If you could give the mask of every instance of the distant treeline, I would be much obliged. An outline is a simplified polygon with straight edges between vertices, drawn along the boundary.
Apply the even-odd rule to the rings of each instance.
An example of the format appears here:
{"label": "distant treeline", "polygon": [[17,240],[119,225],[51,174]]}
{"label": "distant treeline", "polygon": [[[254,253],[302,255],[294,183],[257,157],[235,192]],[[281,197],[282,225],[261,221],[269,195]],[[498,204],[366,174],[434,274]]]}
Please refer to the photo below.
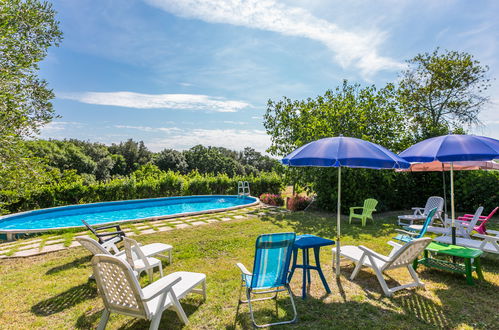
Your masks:
{"label": "distant treeline", "polygon": [[220,147],[208,147],[197,145],[188,150],[180,151],[169,149],[165,149],[157,153],[151,152],[142,141],[137,142],[131,139],[125,142],[108,146],[104,144],[73,139],[65,140],[36,140],[26,141],[26,145],[33,156],[37,157],[50,168],[58,169],[62,172],[66,170],[74,170],[88,182],[109,180],[128,176],[143,165],[153,164],[163,171],[170,170],[182,174],[186,174],[196,171],[201,174],[226,174],[230,177],[238,175],[257,175],[261,172],[272,172],[279,163],[274,159],[264,155],[248,147],[241,151],[235,151]]}

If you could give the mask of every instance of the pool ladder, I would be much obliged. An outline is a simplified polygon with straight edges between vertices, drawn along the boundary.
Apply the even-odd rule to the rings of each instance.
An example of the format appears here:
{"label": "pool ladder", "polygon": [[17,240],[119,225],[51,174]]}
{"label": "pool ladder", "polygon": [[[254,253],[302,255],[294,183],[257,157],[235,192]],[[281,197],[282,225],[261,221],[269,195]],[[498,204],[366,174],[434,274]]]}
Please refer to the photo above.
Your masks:
{"label": "pool ladder", "polygon": [[239,181],[238,184],[238,196],[250,196],[250,187],[248,181]]}

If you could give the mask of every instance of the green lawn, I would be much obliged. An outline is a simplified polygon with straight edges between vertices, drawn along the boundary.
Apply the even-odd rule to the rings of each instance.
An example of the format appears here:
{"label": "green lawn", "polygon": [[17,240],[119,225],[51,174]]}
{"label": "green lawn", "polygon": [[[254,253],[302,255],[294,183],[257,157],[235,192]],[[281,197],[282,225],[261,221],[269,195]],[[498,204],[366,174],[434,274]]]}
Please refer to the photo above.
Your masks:
{"label": "green lawn", "polygon": [[[309,298],[305,301],[295,296],[300,320],[290,327],[313,329],[349,328],[425,329],[430,327],[453,328],[496,328],[499,324],[499,266],[497,258],[483,259],[485,281],[469,287],[462,276],[421,266],[418,271],[427,288],[398,291],[392,299],[384,296],[373,272],[369,270],[361,271],[354,283],[347,279],[354,267],[346,261],[342,262],[342,276],[337,281],[331,269],[331,251],[329,247],[322,249],[321,257],[324,271],[333,293],[326,295],[318,277],[314,273]],[[233,221],[164,232],[136,237],[142,243],[163,242],[174,245],[174,264],[165,266],[165,273],[183,270],[207,273],[208,299],[204,303],[200,296],[192,295],[181,302],[191,322],[186,328],[220,329],[251,328],[247,306],[243,305],[236,314],[240,280],[239,272],[234,263],[241,261],[251,270],[256,236],[263,233],[289,231],[314,234],[330,238],[334,237],[334,214],[299,212]],[[103,305],[97,294],[94,282],[87,280],[91,272],[89,253],[82,248],[74,248],[63,251],[24,259],[0,260],[0,329],[44,328],[49,329],[84,329],[95,328],[99,321]],[[343,244],[361,244],[387,254],[391,248],[386,243],[394,234],[396,218],[394,214],[375,215],[376,223],[363,227],[343,222]],[[113,314],[107,329],[134,329],[147,328],[150,324],[146,321]],[[275,320],[276,306],[271,302],[263,302],[256,305],[258,319],[264,322]],[[174,329],[183,327],[175,313],[167,310],[163,315],[161,327]],[[389,272],[389,285],[410,281],[409,275],[403,269]],[[289,316],[291,309],[283,294],[277,305],[279,320]],[[297,270],[292,282],[293,293],[300,295],[301,271]],[[147,284],[147,278],[143,275],[142,284]]]}

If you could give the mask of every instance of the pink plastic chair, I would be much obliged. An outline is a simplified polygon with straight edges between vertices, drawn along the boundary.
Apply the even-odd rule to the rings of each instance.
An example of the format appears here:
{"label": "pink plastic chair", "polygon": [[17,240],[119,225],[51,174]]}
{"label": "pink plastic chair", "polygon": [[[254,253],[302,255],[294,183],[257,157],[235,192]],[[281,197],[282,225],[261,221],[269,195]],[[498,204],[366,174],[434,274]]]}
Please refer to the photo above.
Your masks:
{"label": "pink plastic chair", "polygon": [[[487,221],[492,218],[492,217],[496,212],[499,208],[499,207],[495,207],[492,211],[488,216],[480,216],[478,220],[478,221],[482,221],[480,225],[474,227],[474,230],[478,232],[480,234],[485,235],[487,234],[485,224],[486,226]],[[464,216],[458,217],[458,220],[469,221],[472,219],[473,215],[471,214],[465,214]]]}

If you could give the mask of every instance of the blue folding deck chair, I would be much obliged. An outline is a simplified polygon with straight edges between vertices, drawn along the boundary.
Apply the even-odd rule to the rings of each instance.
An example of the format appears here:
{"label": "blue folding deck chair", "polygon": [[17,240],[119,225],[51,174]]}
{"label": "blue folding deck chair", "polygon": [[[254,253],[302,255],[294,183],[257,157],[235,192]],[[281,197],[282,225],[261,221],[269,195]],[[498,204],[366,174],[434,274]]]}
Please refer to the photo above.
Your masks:
{"label": "blue folding deck chair", "polygon": [[[291,257],[296,235],[295,233],[276,233],[274,234],[264,234],[259,236],[256,241],[255,257],[254,260],[253,273],[249,272],[243,264],[237,263],[242,273],[242,287],[246,287],[246,294],[247,300],[239,299],[238,309],[240,303],[248,303],[252,321],[255,327],[267,327],[273,325],[286,324],[295,322],[297,318],[297,313],[291,290],[289,285],[288,276]],[[283,321],[269,324],[261,325],[256,324],[253,313],[252,302],[257,301],[271,299],[277,299],[278,292],[287,291],[289,294],[294,314],[293,320],[287,321]],[[274,293],[273,296],[256,299],[251,298],[251,294],[267,294]]]}
{"label": "blue folding deck chair", "polygon": [[437,211],[438,208],[434,208],[430,210],[422,227],[421,230],[417,231],[407,226],[403,227],[406,230],[396,229],[396,231],[400,233],[400,234],[395,237],[393,237],[393,239],[407,243],[415,239],[420,238],[424,236],[428,228],[428,227],[432,221],[434,216]]}

